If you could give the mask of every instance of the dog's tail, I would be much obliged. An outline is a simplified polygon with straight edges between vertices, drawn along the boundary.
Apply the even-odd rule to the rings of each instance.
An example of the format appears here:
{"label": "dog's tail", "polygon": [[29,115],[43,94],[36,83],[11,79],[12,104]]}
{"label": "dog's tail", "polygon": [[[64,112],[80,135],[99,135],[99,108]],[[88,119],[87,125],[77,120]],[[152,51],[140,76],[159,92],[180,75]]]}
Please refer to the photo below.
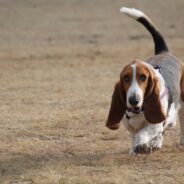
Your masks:
{"label": "dog's tail", "polygon": [[135,19],[146,27],[146,28],[151,34],[153,38],[155,46],[155,54],[159,54],[163,52],[168,52],[169,50],[165,41],[163,37],[158,30],[154,25],[152,22],[142,11],[131,8],[129,8],[123,7],[119,10],[130,17],[134,18]]}

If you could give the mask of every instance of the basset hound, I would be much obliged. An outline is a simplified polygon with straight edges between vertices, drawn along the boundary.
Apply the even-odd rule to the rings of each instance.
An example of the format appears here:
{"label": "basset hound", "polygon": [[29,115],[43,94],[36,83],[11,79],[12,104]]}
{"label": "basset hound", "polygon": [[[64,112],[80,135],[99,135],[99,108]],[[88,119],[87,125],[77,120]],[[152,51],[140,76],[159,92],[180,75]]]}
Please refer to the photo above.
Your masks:
{"label": "basset hound", "polygon": [[155,55],[147,60],[148,61],[135,60],[131,63],[125,66],[120,74],[120,78],[116,85],[112,96],[112,100],[106,124],[107,128],[114,130],[119,128],[121,119],[132,136],[132,146],[130,149],[131,154],[151,153],[153,151],[161,148],[163,140],[163,133],[165,129],[173,127],[178,119],[179,119],[181,131],[181,144],[184,145],[184,71],[184,67],[180,60],[171,54],[163,37],[148,17],[141,11],[124,7],[120,9],[120,11],[132,18],[133,18],[143,25],[149,31],[153,38],[155,47]]}

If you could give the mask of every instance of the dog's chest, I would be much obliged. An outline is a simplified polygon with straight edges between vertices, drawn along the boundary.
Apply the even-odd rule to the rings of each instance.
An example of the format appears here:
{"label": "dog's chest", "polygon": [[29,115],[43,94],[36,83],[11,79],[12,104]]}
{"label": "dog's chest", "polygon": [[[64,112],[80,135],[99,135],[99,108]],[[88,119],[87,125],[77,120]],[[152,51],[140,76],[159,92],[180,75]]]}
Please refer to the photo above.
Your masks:
{"label": "dog's chest", "polygon": [[131,118],[126,118],[128,117],[124,116],[123,121],[125,126],[128,130],[130,132],[133,134],[135,134],[145,126],[146,122],[144,116],[144,114],[142,113],[140,114],[129,114],[129,117]]}

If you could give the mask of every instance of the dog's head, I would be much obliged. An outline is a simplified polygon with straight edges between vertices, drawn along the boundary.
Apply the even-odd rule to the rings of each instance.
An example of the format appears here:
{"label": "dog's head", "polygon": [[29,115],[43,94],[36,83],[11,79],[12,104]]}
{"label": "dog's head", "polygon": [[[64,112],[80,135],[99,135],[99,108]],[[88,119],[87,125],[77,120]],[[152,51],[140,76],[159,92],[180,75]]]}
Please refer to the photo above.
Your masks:
{"label": "dog's head", "polygon": [[165,115],[162,109],[160,98],[160,87],[156,76],[152,68],[147,64],[143,62],[136,60],[130,64],[126,65],[120,74],[120,80],[116,83],[112,98],[111,106],[106,124],[107,127],[113,130],[119,128],[119,124],[124,115],[126,110],[128,109],[135,113],[140,112],[143,108],[144,112],[144,115],[147,121],[154,124],[159,123],[165,120]]}

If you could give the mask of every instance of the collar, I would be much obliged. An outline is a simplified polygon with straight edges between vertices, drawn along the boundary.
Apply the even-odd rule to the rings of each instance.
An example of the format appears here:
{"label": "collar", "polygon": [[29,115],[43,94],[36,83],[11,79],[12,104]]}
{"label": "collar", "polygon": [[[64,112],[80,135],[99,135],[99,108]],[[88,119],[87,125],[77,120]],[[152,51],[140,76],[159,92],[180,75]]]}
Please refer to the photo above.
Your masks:
{"label": "collar", "polygon": [[128,119],[128,120],[132,118],[126,113],[125,114],[126,119]]}
{"label": "collar", "polygon": [[153,67],[154,69],[159,71],[160,75],[162,73],[162,69],[160,65],[153,65]]}

